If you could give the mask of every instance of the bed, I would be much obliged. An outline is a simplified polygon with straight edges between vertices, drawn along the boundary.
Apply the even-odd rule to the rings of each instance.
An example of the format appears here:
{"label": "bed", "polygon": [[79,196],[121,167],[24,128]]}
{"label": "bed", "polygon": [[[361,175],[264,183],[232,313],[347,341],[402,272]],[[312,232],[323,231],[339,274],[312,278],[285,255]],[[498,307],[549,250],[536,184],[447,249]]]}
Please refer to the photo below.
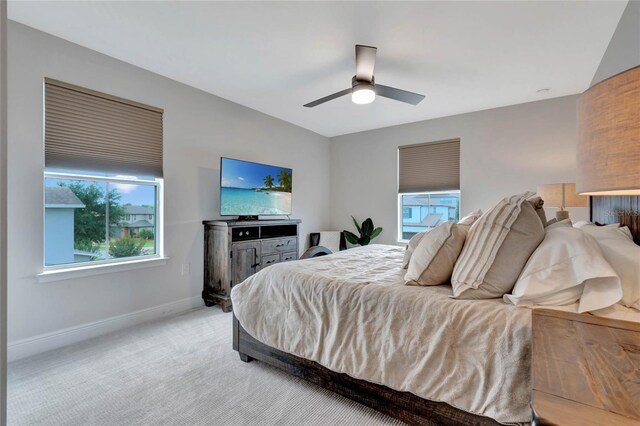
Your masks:
{"label": "bed", "polygon": [[[274,265],[251,277],[234,291],[234,306],[237,350],[248,357],[261,359],[259,342],[279,352],[266,351],[277,358],[287,354],[309,361],[337,373],[436,402],[447,401],[449,405],[467,413],[489,417],[503,423],[521,423],[530,421],[529,399],[530,339],[530,311],[507,304],[498,299],[480,301],[451,299],[450,286],[418,287],[404,285],[402,263],[403,249],[395,246],[369,245],[318,258]],[[493,424],[489,419],[468,417],[458,413],[462,424]],[[480,383],[479,387],[469,393],[469,383]],[[381,334],[390,338],[380,340]]]}
{"label": "bed", "polygon": [[[468,425],[511,424],[529,423],[532,419],[529,405],[531,352],[530,343],[530,309],[514,307],[500,300],[452,300],[450,286],[419,287],[403,286],[402,249],[394,246],[373,245],[328,256],[272,266],[261,271],[233,289],[234,313],[234,346],[243,361],[259,360],[306,379],[411,424]],[[634,236],[638,236],[637,218],[631,225]]]}

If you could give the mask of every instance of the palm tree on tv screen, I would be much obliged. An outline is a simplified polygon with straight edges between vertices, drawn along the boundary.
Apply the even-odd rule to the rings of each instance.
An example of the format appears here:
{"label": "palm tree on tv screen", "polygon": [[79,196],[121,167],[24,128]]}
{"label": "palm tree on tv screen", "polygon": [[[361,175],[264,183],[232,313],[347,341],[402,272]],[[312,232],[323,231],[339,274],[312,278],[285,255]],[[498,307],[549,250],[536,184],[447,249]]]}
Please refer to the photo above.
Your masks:
{"label": "palm tree on tv screen", "polygon": [[281,169],[279,176],[279,183],[281,188],[282,186],[283,191],[287,192],[291,192],[292,190],[292,175],[287,170],[283,169]]}
{"label": "palm tree on tv screen", "polygon": [[273,178],[271,175],[267,175],[264,179],[264,183],[267,188],[272,188],[273,186]]}

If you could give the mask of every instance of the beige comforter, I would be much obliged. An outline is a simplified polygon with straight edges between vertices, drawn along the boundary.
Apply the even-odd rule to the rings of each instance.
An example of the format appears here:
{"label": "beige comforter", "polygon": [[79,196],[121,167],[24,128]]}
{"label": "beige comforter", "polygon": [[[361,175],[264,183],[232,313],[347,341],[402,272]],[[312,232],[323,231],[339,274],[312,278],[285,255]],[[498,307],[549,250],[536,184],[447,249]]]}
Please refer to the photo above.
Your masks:
{"label": "beige comforter", "polygon": [[246,331],[263,343],[291,354],[317,362],[331,370],[402,391],[407,391],[426,399],[445,402],[463,410],[493,418],[502,423],[530,422],[530,310],[511,306],[498,299],[481,301],[451,299],[451,286],[422,287],[404,286],[402,277],[405,271],[400,268],[404,249],[395,246],[371,245],[317,258],[273,265],[261,271],[234,288],[231,295],[235,314]]}

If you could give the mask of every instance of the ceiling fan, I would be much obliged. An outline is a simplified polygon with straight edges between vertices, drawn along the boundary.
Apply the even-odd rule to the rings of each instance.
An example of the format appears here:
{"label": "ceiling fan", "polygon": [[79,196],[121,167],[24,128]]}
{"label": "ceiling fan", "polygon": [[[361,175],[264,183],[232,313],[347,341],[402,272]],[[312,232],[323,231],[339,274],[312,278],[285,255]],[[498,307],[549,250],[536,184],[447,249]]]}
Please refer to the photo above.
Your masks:
{"label": "ceiling fan", "polygon": [[350,94],[353,102],[357,104],[368,104],[375,100],[376,95],[415,105],[421,102],[426,96],[415,93],[387,86],[376,84],[373,73],[375,63],[377,48],[375,47],[360,45],[355,45],[356,57],[356,74],[352,79],[352,87],[335,93],[303,105],[305,107],[311,108],[337,98]]}

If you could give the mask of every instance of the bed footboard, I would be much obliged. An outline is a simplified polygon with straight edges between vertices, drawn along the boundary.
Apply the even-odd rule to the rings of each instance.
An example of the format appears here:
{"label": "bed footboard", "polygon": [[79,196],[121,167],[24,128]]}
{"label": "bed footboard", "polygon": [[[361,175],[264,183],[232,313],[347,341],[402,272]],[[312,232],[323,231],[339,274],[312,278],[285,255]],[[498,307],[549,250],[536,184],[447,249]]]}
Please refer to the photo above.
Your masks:
{"label": "bed footboard", "polygon": [[407,392],[396,391],[386,387],[353,378],[345,374],[332,371],[315,362],[288,354],[261,343],[248,334],[242,327],[234,315],[233,320],[233,349],[239,352],[240,359],[245,362],[249,362],[254,359],[275,367],[391,416],[412,425],[477,426],[500,425],[496,421],[487,417],[479,416],[457,409],[445,403],[426,400]]}

